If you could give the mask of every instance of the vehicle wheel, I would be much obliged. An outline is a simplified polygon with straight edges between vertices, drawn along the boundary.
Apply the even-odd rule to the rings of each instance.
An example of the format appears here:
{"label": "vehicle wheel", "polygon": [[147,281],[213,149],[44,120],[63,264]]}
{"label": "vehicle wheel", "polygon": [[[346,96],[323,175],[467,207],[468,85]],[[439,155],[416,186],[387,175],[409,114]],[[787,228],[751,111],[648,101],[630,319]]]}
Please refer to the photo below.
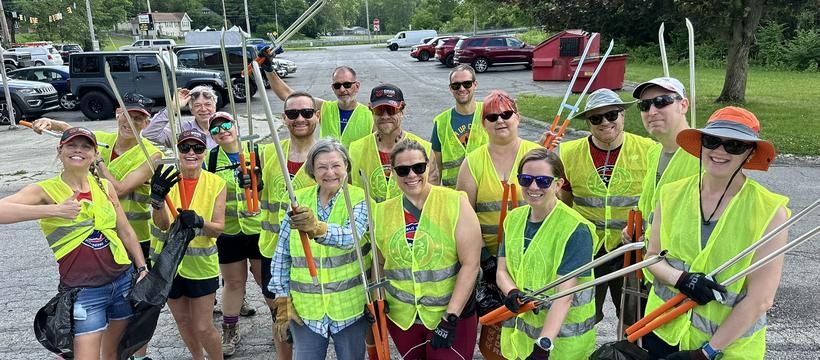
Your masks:
{"label": "vehicle wheel", "polygon": [[[0,125],[11,125],[9,118],[8,111],[6,110],[7,106],[5,99],[1,99],[0,102]],[[12,101],[12,105],[16,120],[15,124],[19,122],[19,121],[23,119],[23,115],[16,104]]]}
{"label": "vehicle wheel", "polygon": [[16,70],[18,68],[13,64],[7,63],[6,62],[5,67],[7,74],[8,72]]}
{"label": "vehicle wheel", "polygon": [[263,78],[263,82],[265,89],[269,89],[271,88],[266,76],[264,77]]}
{"label": "vehicle wheel", "polygon": [[[250,95],[251,97],[255,96],[256,93],[258,89],[255,83],[255,81],[251,81],[250,84],[251,88],[250,89]],[[252,78],[251,80],[253,80]]]}
{"label": "vehicle wheel", "polygon": [[390,51],[397,51],[399,48],[398,44],[394,43],[392,44],[390,44],[389,47]]}
{"label": "vehicle wheel", "polygon": [[232,83],[234,99],[237,103],[244,103],[246,100],[245,87],[244,78],[240,77],[232,77]]}
{"label": "vehicle wheel", "polygon": [[60,107],[64,110],[68,111],[72,111],[76,109],[78,104],[77,98],[70,93],[63,93],[59,99]]}
{"label": "vehicle wheel", "polygon": [[480,57],[477,58],[473,60],[472,66],[477,73],[481,73],[485,72],[488,68],[489,66],[489,62],[486,58]]}
{"label": "vehicle wheel", "polygon": [[448,67],[454,67],[455,65],[454,58],[454,54],[449,54],[445,59],[444,64]]}
{"label": "vehicle wheel", "polygon": [[34,64],[34,66],[45,66],[45,63],[41,61],[36,61]]}
{"label": "vehicle wheel", "polygon": [[530,70],[532,69],[532,65],[533,64],[529,63],[525,65],[525,69]]}
{"label": "vehicle wheel", "polygon": [[218,95],[216,107],[217,109],[218,110],[224,107],[228,101],[227,100],[228,94],[226,90],[222,90],[214,89],[217,93]]}
{"label": "vehicle wheel", "polygon": [[426,51],[421,51],[418,56],[418,60],[421,61],[425,62],[429,60],[430,58],[430,54]]}
{"label": "vehicle wheel", "polygon": [[97,91],[91,91],[90,93],[84,94],[80,100],[80,109],[86,117],[92,120],[99,120],[112,118],[114,114],[114,106],[112,100],[104,93]]}

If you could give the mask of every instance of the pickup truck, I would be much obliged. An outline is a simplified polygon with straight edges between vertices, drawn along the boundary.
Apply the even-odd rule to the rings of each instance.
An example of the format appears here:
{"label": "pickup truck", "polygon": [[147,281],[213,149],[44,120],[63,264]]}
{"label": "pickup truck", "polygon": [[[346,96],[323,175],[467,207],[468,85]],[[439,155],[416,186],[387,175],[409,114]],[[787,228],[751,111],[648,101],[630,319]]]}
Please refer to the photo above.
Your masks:
{"label": "pickup truck", "polygon": [[[121,94],[138,93],[161,104],[165,102],[160,65],[155,51],[110,51],[108,52],[87,52],[71,55],[70,63],[71,92],[80,100],[80,109],[87,118],[95,120],[112,118],[116,105],[116,99],[104,75],[103,63],[107,62],[111,68],[112,76]],[[211,86],[218,94],[217,109],[225,106],[227,94],[225,75],[220,71],[177,68],[176,74],[177,86],[189,89],[199,85]],[[170,75],[170,68],[166,65],[166,70]]]}
{"label": "pickup truck", "polygon": [[22,51],[18,52],[16,51],[10,52],[5,50],[3,54],[4,65],[7,72],[22,68],[33,66],[32,54]]}
{"label": "pickup truck", "polygon": [[[37,119],[47,112],[59,109],[59,100],[57,90],[50,84],[32,81],[18,80],[10,80],[8,83],[16,120],[17,121],[24,119]],[[0,89],[0,125],[6,125],[10,124],[5,95],[1,88]],[[0,86],[3,86],[2,81],[0,81]]]}

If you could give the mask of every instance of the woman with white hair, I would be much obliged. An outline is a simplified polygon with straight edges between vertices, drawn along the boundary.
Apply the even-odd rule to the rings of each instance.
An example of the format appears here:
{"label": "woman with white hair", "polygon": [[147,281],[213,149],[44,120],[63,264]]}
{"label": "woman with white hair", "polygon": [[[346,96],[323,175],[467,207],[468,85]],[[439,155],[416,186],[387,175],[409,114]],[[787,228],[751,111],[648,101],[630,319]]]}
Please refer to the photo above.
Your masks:
{"label": "woman with white hair", "polygon": [[[189,106],[194,119],[181,122],[182,131],[192,130],[196,130],[204,134],[209,134],[209,121],[212,115],[217,111],[218,95],[210,86],[204,85],[200,85],[190,89],[181,88],[177,90],[177,95],[180,107]],[[169,106],[158,112],[151,120],[150,124],[142,132],[142,136],[153,142],[170,148],[176,145],[176,139],[173,138],[171,131],[168,125],[168,111],[174,111],[172,107]],[[207,137],[207,148],[210,149],[217,145],[212,138]]]}

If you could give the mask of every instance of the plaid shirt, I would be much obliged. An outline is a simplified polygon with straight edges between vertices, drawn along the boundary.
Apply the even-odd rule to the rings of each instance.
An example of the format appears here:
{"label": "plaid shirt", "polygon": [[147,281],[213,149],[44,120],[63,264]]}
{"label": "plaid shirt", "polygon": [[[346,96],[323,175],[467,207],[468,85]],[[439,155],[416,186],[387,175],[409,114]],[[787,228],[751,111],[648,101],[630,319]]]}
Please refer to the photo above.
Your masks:
{"label": "plaid shirt", "polygon": [[[289,296],[289,290],[291,259],[289,242],[291,231],[289,214],[286,214],[281,223],[278,242],[271,264],[271,282],[267,285],[270,292],[274,293],[278,296]],[[349,218],[346,223],[342,225],[328,223],[328,231],[324,237],[314,239],[317,243],[327,246],[331,246],[345,250],[353,250],[354,244]],[[356,322],[363,314],[352,319],[345,321],[333,321],[327,316],[320,320],[304,320],[306,326],[312,331],[327,338],[331,334],[335,334]],[[362,202],[354,206],[353,211],[356,222],[356,227],[360,240],[368,228],[368,214],[366,205]],[[318,186],[317,195],[318,212],[316,215],[319,221],[327,222],[334,204],[342,193],[341,188],[330,200],[325,208],[318,199]]]}

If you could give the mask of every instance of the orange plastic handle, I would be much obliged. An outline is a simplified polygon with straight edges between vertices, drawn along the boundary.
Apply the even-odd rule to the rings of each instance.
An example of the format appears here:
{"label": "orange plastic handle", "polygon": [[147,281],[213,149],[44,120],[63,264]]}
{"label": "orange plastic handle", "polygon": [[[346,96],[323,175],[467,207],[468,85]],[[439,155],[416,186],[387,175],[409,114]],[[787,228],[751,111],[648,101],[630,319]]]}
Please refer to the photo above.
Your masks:
{"label": "orange plastic handle", "polygon": [[661,326],[673,320],[679,316],[695,308],[698,304],[694,301],[690,300],[682,305],[654,320],[639,330],[629,334],[627,338],[629,342],[634,342]]}
{"label": "orange plastic handle", "polygon": [[[371,325],[371,332],[373,336],[376,346],[377,358],[380,360],[388,360],[385,356],[383,347],[382,346],[382,341],[378,322],[373,322]],[[374,303],[371,302],[367,304],[368,310],[375,319],[377,313],[374,307]]]}
{"label": "orange plastic handle", "polygon": [[[555,139],[559,139],[560,138],[564,135],[565,131],[568,126],[571,120],[567,119],[566,119],[557,133],[554,137]],[[556,147],[552,144],[552,140],[550,140],[550,142],[546,144],[545,145],[546,148],[550,150],[554,149]]]}
{"label": "orange plastic handle", "polygon": [[550,144],[555,136],[554,134],[560,120],[560,115],[556,114],[553,121],[547,134],[544,141],[543,146],[549,148],[548,144]]}
{"label": "orange plastic handle", "polygon": [[536,305],[535,301],[530,301],[520,306],[518,313],[513,313],[505,306],[501,306],[480,318],[480,323],[483,325],[493,325],[502,322],[518,315],[535,309]]}
{"label": "orange plastic handle", "polygon": [[18,122],[18,124],[29,128],[33,128],[33,124],[27,121],[23,120],[22,120]]}
{"label": "orange plastic handle", "polygon": [[[248,211],[253,212],[253,200],[251,190],[245,186],[244,191]],[[248,169],[245,160],[244,153],[240,150],[239,157],[240,168],[242,176],[248,175]]]}
{"label": "orange plastic handle", "polygon": [[390,351],[388,334],[386,313],[385,312],[385,300],[379,300],[375,303],[377,303],[378,315],[377,319],[379,326],[381,342],[380,343],[384,354],[386,359],[390,359]]}
{"label": "orange plastic handle", "polygon": [[[301,243],[304,252],[308,267],[309,273],[313,280],[317,282],[317,277],[318,275],[312,252],[307,234],[303,231],[299,231]],[[292,207],[292,210],[295,210],[295,207]]]}
{"label": "orange plastic handle", "polygon": [[678,294],[673,297],[634,324],[626,329],[627,336],[637,332],[674,307],[688,298],[683,294]]}
{"label": "orange plastic handle", "polygon": [[256,156],[255,152],[251,149],[249,154],[250,158],[250,168],[251,190],[250,188],[251,196],[251,200],[249,210],[253,213],[259,212],[259,196],[257,187],[258,183],[257,175],[255,170],[257,165],[256,162]]}

